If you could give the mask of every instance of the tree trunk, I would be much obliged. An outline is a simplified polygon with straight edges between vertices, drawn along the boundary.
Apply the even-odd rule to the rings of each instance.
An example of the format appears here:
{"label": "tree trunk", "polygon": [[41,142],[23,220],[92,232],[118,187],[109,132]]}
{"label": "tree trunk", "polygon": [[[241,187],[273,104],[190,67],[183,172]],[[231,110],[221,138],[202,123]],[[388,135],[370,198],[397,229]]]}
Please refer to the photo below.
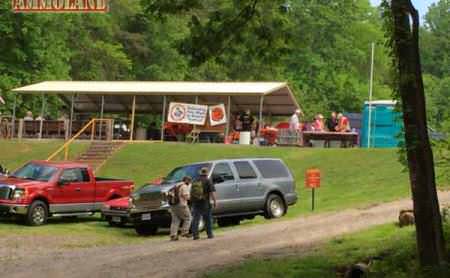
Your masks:
{"label": "tree trunk", "polygon": [[421,70],[418,40],[419,18],[418,12],[413,6],[410,0],[391,0],[391,6],[393,29],[394,54],[397,62],[398,88],[401,98],[405,131],[405,139],[410,181],[414,206],[414,211],[416,226],[417,245],[421,266],[434,266],[443,264],[446,259],[445,248],[439,204],[436,189],[433,156],[429,140],[427,126],[424,90]]}

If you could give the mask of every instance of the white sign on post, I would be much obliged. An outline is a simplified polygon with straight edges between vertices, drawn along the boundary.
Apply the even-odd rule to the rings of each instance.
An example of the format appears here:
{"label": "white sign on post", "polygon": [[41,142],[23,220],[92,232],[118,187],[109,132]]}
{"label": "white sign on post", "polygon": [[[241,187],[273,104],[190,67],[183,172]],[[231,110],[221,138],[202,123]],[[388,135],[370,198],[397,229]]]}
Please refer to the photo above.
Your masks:
{"label": "white sign on post", "polygon": [[204,125],[206,120],[208,109],[208,105],[200,105],[184,103],[171,102],[169,106],[168,115],[168,122],[177,123],[183,123],[197,125]]}
{"label": "white sign on post", "polygon": [[227,120],[225,109],[225,105],[223,104],[218,104],[220,105],[209,106],[209,114],[210,122],[211,126],[215,126],[224,124],[228,121]]}

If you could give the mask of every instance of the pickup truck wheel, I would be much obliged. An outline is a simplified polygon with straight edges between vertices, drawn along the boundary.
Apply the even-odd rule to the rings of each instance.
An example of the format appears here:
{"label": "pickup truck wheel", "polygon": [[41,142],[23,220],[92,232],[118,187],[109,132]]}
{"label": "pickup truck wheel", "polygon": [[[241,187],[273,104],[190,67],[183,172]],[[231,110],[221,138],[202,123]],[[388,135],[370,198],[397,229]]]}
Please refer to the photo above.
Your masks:
{"label": "pickup truck wheel", "polygon": [[266,203],[265,211],[264,216],[267,219],[278,218],[282,217],[285,213],[286,209],[284,202],[281,197],[275,194],[272,194],[268,196]]}
{"label": "pickup truck wheel", "polygon": [[26,216],[26,224],[32,226],[38,226],[46,224],[48,217],[48,208],[46,204],[44,202],[37,200],[32,203],[29,208],[28,212]]}
{"label": "pickup truck wheel", "polygon": [[140,224],[135,226],[135,230],[138,235],[143,236],[147,236],[154,235],[156,234],[158,230],[158,226],[153,224]]}

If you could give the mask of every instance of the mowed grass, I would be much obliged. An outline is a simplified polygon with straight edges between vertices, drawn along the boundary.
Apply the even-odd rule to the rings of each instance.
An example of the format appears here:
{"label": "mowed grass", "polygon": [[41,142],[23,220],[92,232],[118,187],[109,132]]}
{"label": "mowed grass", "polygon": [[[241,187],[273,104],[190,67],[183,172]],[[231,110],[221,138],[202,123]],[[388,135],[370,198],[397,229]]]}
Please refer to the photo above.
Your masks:
{"label": "mowed grass", "polygon": [[[394,277],[399,278],[424,277],[450,277],[450,269],[448,265],[440,269],[420,269],[416,254],[415,231],[413,227],[400,228],[394,224],[381,225],[361,232],[336,238],[323,245],[308,251],[288,256],[279,256],[275,258],[254,258],[238,264],[204,274],[199,277],[206,278],[232,278],[237,277],[256,278],[273,278],[277,277],[290,278],[297,278],[301,277],[310,278],[344,277],[336,275],[350,265],[366,261],[367,258],[379,257],[371,263],[368,277]],[[447,248],[450,252],[450,224],[448,223],[443,226],[447,240]]]}
{"label": "mowed grass", "polygon": [[[42,141],[34,140],[0,140],[0,164],[12,171],[16,169],[31,160],[45,160],[51,154],[64,144],[64,140],[40,140]],[[69,158],[72,159],[76,157],[88,147],[88,142],[77,142],[71,145],[69,153]],[[58,159],[62,159],[62,154],[56,158]]]}

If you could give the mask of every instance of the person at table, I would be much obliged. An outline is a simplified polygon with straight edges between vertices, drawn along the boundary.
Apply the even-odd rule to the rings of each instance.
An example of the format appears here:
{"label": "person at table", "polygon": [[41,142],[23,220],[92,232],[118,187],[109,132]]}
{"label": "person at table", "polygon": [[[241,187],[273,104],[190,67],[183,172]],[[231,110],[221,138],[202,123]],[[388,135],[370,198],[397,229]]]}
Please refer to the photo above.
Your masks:
{"label": "person at table", "polygon": [[294,114],[290,117],[289,122],[289,129],[292,131],[298,131],[300,128],[300,120],[301,110],[297,109]]}
{"label": "person at table", "polygon": [[34,114],[30,111],[28,111],[27,110],[26,115],[23,119],[25,121],[32,121],[34,120],[33,115]]}
{"label": "person at table", "polygon": [[328,131],[332,132],[336,131],[336,128],[338,124],[337,115],[337,113],[332,111],[331,116],[327,121],[326,120],[327,126]]}
{"label": "person at table", "polygon": [[295,145],[298,144],[302,145],[303,144],[302,140],[302,136],[300,136],[301,128],[303,127],[300,122],[300,115],[302,115],[301,109],[297,109],[291,117],[290,116],[289,123],[289,144]]}
{"label": "person at table", "polygon": [[317,114],[315,117],[315,119],[311,127],[312,129],[312,131],[321,132],[325,131],[325,129],[324,118],[322,114]]}
{"label": "person at table", "polygon": [[337,124],[336,131],[339,132],[350,132],[351,129],[350,124],[348,118],[341,113],[340,112],[337,116],[338,122],[338,126]]}
{"label": "person at table", "polygon": [[240,115],[238,114],[236,114],[234,118],[233,126],[233,130],[238,132],[242,130],[242,121],[240,119]]}
{"label": "person at table", "polygon": [[248,108],[244,113],[240,115],[240,120],[242,123],[242,131],[252,131],[252,127],[254,122],[254,119],[252,115],[251,116],[251,112]]}

